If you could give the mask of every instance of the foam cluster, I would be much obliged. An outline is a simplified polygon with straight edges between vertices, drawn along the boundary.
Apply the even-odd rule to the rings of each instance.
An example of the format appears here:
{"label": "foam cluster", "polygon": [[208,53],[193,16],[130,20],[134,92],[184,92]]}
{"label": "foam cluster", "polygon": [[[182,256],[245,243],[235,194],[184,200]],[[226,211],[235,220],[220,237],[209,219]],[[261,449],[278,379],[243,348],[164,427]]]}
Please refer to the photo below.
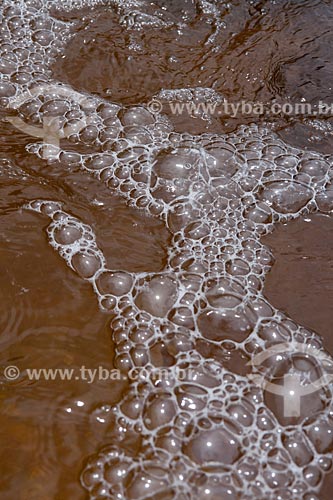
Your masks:
{"label": "foam cluster", "polygon": [[[120,402],[115,406],[103,405],[93,415],[114,429],[114,441],[88,460],[80,480],[92,500],[117,499],[245,499],[316,500],[325,473],[332,468],[333,434],[333,410],[329,381],[304,395],[304,387],[309,389],[331,369],[331,357],[323,350],[321,337],[299,325],[269,304],[263,294],[264,279],[274,260],[270,250],[260,242],[262,236],[272,231],[275,224],[319,210],[327,214],[333,210],[332,157],[290,147],[264,125],[241,126],[236,132],[224,135],[174,133],[171,121],[143,104],[127,107],[77,92],[52,79],[51,64],[70,36],[75,36],[75,23],[56,20],[53,7],[61,8],[53,1],[28,1],[13,6],[6,0],[2,7],[0,104],[16,113],[26,125],[40,126],[46,117],[56,117],[63,143],[59,145],[34,142],[28,150],[45,160],[45,148],[52,149],[51,168],[80,169],[94,176],[133,206],[163,220],[171,235],[166,266],[161,273],[135,273],[109,268],[91,227],[63,209],[62,203],[51,200],[33,200],[24,207],[51,218],[47,231],[50,244],[81,278],[91,283],[101,308],[112,315],[111,329],[116,351],[115,366],[126,376],[137,373]],[[145,26],[145,2],[124,2],[120,8],[129,16],[135,12],[135,29]],[[301,400],[299,411],[286,411],[281,395],[284,381],[289,381],[295,398]],[[64,7],[77,8],[96,2],[68,2]],[[158,28],[164,13],[156,9],[155,17]],[[202,90],[190,90],[186,95],[197,99]],[[111,2],[107,3],[117,11],[121,2]],[[209,2],[200,2],[209,10]]]}

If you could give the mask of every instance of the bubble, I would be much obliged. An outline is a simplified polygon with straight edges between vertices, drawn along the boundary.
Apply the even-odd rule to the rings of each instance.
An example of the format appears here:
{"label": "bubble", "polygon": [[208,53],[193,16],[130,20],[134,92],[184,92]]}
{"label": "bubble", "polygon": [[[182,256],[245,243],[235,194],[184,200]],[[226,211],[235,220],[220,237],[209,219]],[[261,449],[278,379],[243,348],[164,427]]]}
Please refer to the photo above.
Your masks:
{"label": "bubble", "polygon": [[178,405],[181,410],[189,412],[192,411],[197,411],[201,410],[206,407],[207,399],[205,392],[203,395],[197,393],[199,392],[195,386],[183,385],[178,388],[176,393]]}
{"label": "bubble", "polygon": [[101,482],[103,477],[101,472],[100,469],[94,468],[87,468],[82,475],[82,481],[85,486],[89,488],[90,488]]}
{"label": "bubble", "polygon": [[154,346],[150,348],[150,354],[151,362],[152,362],[154,366],[161,367],[166,367],[174,365],[175,360],[174,360],[173,356],[171,356],[167,349],[165,344],[162,342],[157,342]]}
{"label": "bubble", "polygon": [[261,196],[261,198],[274,208],[278,212],[283,214],[290,213],[295,213],[302,209],[311,199],[313,195],[313,193],[311,189],[297,182],[282,181],[278,182],[274,182],[267,184]]}
{"label": "bubble", "polygon": [[153,477],[144,472],[140,472],[135,474],[133,479],[130,485],[126,489],[126,497],[130,500],[135,500],[139,498],[146,498],[148,494],[149,496],[154,498],[160,492],[168,488],[168,483],[167,479],[164,479]]}
{"label": "bubble", "polygon": [[131,396],[124,400],[121,404],[121,409],[124,414],[128,417],[132,419],[137,419],[141,413],[143,408],[144,403],[144,399],[141,397],[135,396]]}
{"label": "bubble", "polygon": [[122,461],[121,462],[114,464],[111,465],[113,466],[107,466],[105,470],[105,478],[109,483],[113,484],[117,484],[117,482],[121,481],[127,474],[130,468],[130,464]]}
{"label": "bubble", "polygon": [[48,101],[41,106],[40,111],[42,113],[46,116],[61,116],[66,113],[69,109],[69,105],[65,100],[57,99],[56,99]]}
{"label": "bubble", "polygon": [[148,341],[153,335],[153,331],[148,327],[147,328],[139,327],[135,327],[131,333],[130,334],[130,338],[134,341],[132,342],[140,343],[144,343]]}
{"label": "bubble", "polygon": [[310,427],[307,431],[307,435],[319,453],[327,453],[333,451],[333,428],[332,424],[326,421],[321,419]]}
{"label": "bubble", "polygon": [[209,226],[201,222],[193,222],[186,227],[184,232],[187,237],[194,239],[199,239],[203,238],[209,234],[210,234],[210,231]]}
{"label": "bubble", "polygon": [[233,286],[233,284],[229,282],[225,279],[220,279],[217,284],[209,288],[206,293],[206,297],[209,303],[212,307],[219,308],[234,308],[242,303],[242,296],[239,294],[243,293],[242,287]]}
{"label": "bubble", "polygon": [[269,390],[265,391],[265,401],[267,405],[272,411],[282,425],[295,424],[299,423],[310,414],[314,414],[324,408],[322,390],[315,383],[322,375],[315,362],[305,355],[299,354],[280,361],[275,364],[270,382]]}
{"label": "bubble", "polygon": [[123,114],[121,118],[122,124],[125,126],[145,126],[149,125],[154,124],[155,121],[153,115],[146,109],[142,107],[134,107],[126,110]]}
{"label": "bubble", "polygon": [[299,160],[298,160],[297,156],[285,154],[286,155],[277,156],[275,159],[275,164],[280,167],[285,167],[283,168],[291,169],[295,168],[298,164]]}
{"label": "bubble", "polygon": [[218,428],[214,430],[203,432],[199,431],[184,447],[184,452],[196,463],[200,465],[214,462],[224,464],[233,464],[241,455],[241,448],[239,442],[235,439],[233,435],[223,428]]}
{"label": "bubble", "polygon": [[229,339],[233,340],[237,342],[241,342],[246,339],[253,329],[254,323],[253,313],[248,317],[243,310],[220,310],[208,309],[198,316],[198,327],[203,336],[208,339],[218,341]]}
{"label": "bubble", "polygon": [[184,307],[180,307],[171,311],[170,318],[176,325],[183,326],[189,328],[193,328],[194,326],[193,314],[191,310],[191,309]]}
{"label": "bubble", "polygon": [[265,224],[272,222],[272,213],[269,207],[269,206],[264,203],[259,203],[255,205],[253,205],[248,209],[246,213],[246,217],[253,221],[253,222]]}
{"label": "bubble", "polygon": [[284,148],[280,147],[279,145],[273,144],[268,144],[263,150],[263,155],[266,157],[270,158],[274,158],[278,156],[282,155],[286,152]]}
{"label": "bubble", "polygon": [[82,231],[78,228],[69,226],[63,226],[59,228],[55,228],[54,235],[56,242],[62,245],[69,245],[80,239],[82,235]]}
{"label": "bubble", "polygon": [[100,269],[101,263],[98,257],[93,255],[89,255],[79,252],[72,257],[72,263],[73,267],[78,274],[83,278],[87,279],[95,275],[98,270]]}
{"label": "bubble", "polygon": [[309,466],[304,469],[304,470],[303,474],[306,481],[309,485],[313,487],[317,486],[320,482],[321,480],[322,474],[319,468],[315,466]]}
{"label": "bubble", "polygon": [[41,204],[40,207],[40,211],[46,215],[50,216],[54,215],[54,213],[60,210],[61,210],[61,204],[54,202],[50,201],[52,202],[46,202]]}
{"label": "bubble", "polygon": [[138,307],[148,312],[154,316],[160,317],[164,317],[173,306],[177,298],[177,286],[175,281],[168,277],[162,275],[153,277],[145,286],[141,292],[137,296],[135,302]]}
{"label": "bubble", "polygon": [[280,324],[273,321],[262,321],[258,333],[259,337],[270,343],[282,343],[290,339],[290,333],[287,328]]}
{"label": "bubble", "polygon": [[30,83],[30,82],[32,79],[32,75],[29,73],[22,71],[18,71],[12,74],[12,81],[18,84],[22,85]]}
{"label": "bubble", "polygon": [[173,333],[169,335],[171,337],[167,344],[167,347],[168,351],[171,355],[175,355],[179,353],[180,352],[186,352],[192,349],[193,345],[190,339],[186,334],[177,333]]}
{"label": "bubble", "polygon": [[0,97],[12,97],[16,92],[15,86],[8,82],[2,81],[0,79]]}
{"label": "bubble", "polygon": [[61,162],[66,165],[71,166],[75,165],[79,165],[81,161],[81,157],[78,153],[70,152],[65,152],[67,153],[61,152],[59,157],[60,161]]}
{"label": "bubble", "polygon": [[101,155],[96,155],[89,157],[85,160],[85,167],[90,170],[98,170],[106,168],[112,166],[115,162],[115,160],[113,156],[108,154],[99,154]]}
{"label": "bubble", "polygon": [[192,204],[188,203],[180,203],[172,206],[172,208],[168,214],[168,227],[171,232],[175,233],[186,226],[194,219],[196,219],[200,212]]}
{"label": "bubble", "polygon": [[237,172],[240,167],[240,162],[235,154],[235,149],[230,145],[226,143],[219,145],[219,147],[212,147],[206,149],[209,155],[207,161],[209,173],[212,177],[225,177],[230,178]]}
{"label": "bubble", "polygon": [[14,62],[9,60],[5,58],[3,58],[0,62],[0,72],[3,74],[11,74],[15,72],[17,68],[16,64]]}
{"label": "bubble", "polygon": [[291,472],[285,469],[284,465],[275,464],[274,469],[271,469],[264,471],[264,478],[267,484],[271,488],[281,488],[285,487],[290,486],[293,480],[293,476]]}
{"label": "bubble", "polygon": [[312,493],[308,493],[303,496],[303,500],[319,500],[318,496]]}
{"label": "bubble", "polygon": [[252,415],[253,409],[254,408],[246,408],[246,404],[233,404],[228,408],[228,412],[231,417],[232,417],[233,421],[239,421],[242,425],[247,427],[251,425],[252,425],[253,419]]}
{"label": "bubble", "polygon": [[203,367],[190,367],[186,381],[202,386],[203,393],[205,393],[205,388],[210,388],[218,386],[220,384],[220,380],[216,377],[214,371],[212,370],[210,364]]}
{"label": "bubble", "polygon": [[324,177],[328,171],[329,167],[328,163],[322,160],[314,159],[309,159],[307,160],[302,160],[300,164],[300,171],[308,174],[316,179],[320,179]]}
{"label": "bubble", "polygon": [[324,192],[321,192],[317,195],[316,200],[317,205],[319,209],[320,210],[324,212],[329,212],[333,210],[333,184],[330,184]]}
{"label": "bubble", "polygon": [[195,171],[194,165],[198,160],[198,152],[184,149],[176,149],[166,153],[162,152],[157,158],[153,168],[154,173],[159,177],[170,180],[179,179],[187,179],[189,175]]}
{"label": "bubble", "polygon": [[244,276],[248,274],[250,270],[249,264],[244,260],[242,259],[235,259],[228,261],[226,265],[226,268],[229,273],[234,276]]}
{"label": "bubble", "polygon": [[124,132],[126,139],[130,140],[135,143],[140,144],[149,144],[153,142],[153,139],[151,135],[144,127],[134,126],[130,126],[128,127],[124,127]]}
{"label": "bubble", "polygon": [[164,426],[172,420],[176,413],[176,408],[174,403],[169,394],[156,394],[149,398],[144,413],[144,422],[146,427],[151,430],[159,427]]}
{"label": "bubble", "polygon": [[246,458],[242,459],[241,459],[237,467],[237,471],[241,478],[243,477],[250,481],[252,481],[256,478],[258,474],[259,466],[258,462],[254,459],[250,457],[251,458]]}
{"label": "bubble", "polygon": [[125,353],[117,355],[114,362],[115,368],[119,369],[122,373],[127,374],[133,367],[133,362],[129,354],[128,353]]}
{"label": "bubble", "polygon": [[97,127],[93,125],[88,125],[81,130],[79,136],[81,141],[85,143],[90,144],[94,142],[98,137],[99,133],[99,131]]}
{"label": "bubble", "polygon": [[35,120],[35,116],[36,118],[38,113],[41,105],[40,101],[36,99],[35,100],[31,100],[27,101],[23,104],[20,106],[19,110],[20,114],[27,118],[31,120]]}
{"label": "bubble", "polygon": [[319,457],[317,461],[318,464],[323,471],[327,471],[331,469],[332,465],[332,462],[330,458],[322,456],[323,457]]}
{"label": "bubble", "polygon": [[181,441],[178,439],[172,436],[162,436],[156,439],[156,446],[164,449],[168,451],[173,454],[179,453],[181,450]]}
{"label": "bubble", "polygon": [[149,358],[146,347],[143,345],[138,344],[136,347],[131,350],[131,356],[134,365],[139,367],[141,366],[145,366],[149,362]]}
{"label": "bubble", "polygon": [[208,482],[208,483],[198,489],[196,493],[198,496],[196,497],[203,500],[207,499],[208,500],[238,500],[239,496],[236,491],[232,486],[224,486],[220,484],[216,484]]}
{"label": "bubble", "polygon": [[117,303],[115,298],[113,297],[101,297],[100,299],[100,303],[103,310],[107,310],[108,311],[114,309]]}
{"label": "bubble", "polygon": [[99,276],[96,282],[98,287],[99,291],[104,294],[111,294],[116,296],[120,296],[125,295],[131,290],[133,283],[132,277],[129,273],[121,272],[114,272],[106,271]]}
{"label": "bubble", "polygon": [[305,441],[303,435],[300,433],[292,433],[294,434],[283,436],[283,443],[285,447],[291,456],[291,457],[297,466],[302,467],[310,463],[313,458],[313,454],[311,450]]}

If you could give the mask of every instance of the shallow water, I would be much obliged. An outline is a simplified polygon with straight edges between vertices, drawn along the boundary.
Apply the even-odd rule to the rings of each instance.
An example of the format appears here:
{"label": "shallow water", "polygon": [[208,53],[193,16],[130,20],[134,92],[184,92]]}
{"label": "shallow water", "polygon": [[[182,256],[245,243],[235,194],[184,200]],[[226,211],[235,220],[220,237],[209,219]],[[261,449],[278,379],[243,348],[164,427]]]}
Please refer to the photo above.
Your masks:
{"label": "shallow water", "polygon": [[[0,64],[1,160],[0,164],[1,368],[1,498],[8,499],[206,499],[329,499],[333,425],[331,393],[328,385],[303,398],[299,415],[286,417],[279,398],[246,377],[263,373],[272,383],[293,372],[307,385],[325,370],[320,355],[333,349],[330,326],[332,297],[332,129],[330,116],[276,116],[245,113],[236,116],[171,114],[169,99],[197,102],[250,101],[270,102],[331,101],[332,58],[330,54],[333,8],[327,1],[234,1],[226,3],[186,0],[170,2],[65,2],[28,0],[19,9],[16,2],[5,0],[1,7]],[[28,380],[27,368],[74,368],[78,374],[81,367],[121,370],[123,380]],[[195,379],[130,381],[127,375],[130,366],[194,368]],[[65,131],[55,155],[49,158],[28,125],[41,128],[42,118],[60,116],[59,130]],[[278,342],[292,346],[294,353],[283,352],[259,370],[248,362]],[[12,364],[22,371],[17,380],[7,381],[3,369]],[[162,115],[145,106],[153,97],[163,104]],[[299,354],[300,345],[313,345],[318,356]]]}
{"label": "shallow water", "polygon": [[276,227],[275,232],[266,237],[264,241],[273,251],[276,261],[266,280],[265,287],[265,293],[270,302],[285,312],[296,321],[317,332],[323,337],[326,348],[331,352],[333,347],[333,340],[331,334],[331,306],[333,299],[331,250],[333,241],[333,222],[332,217],[316,214]]}

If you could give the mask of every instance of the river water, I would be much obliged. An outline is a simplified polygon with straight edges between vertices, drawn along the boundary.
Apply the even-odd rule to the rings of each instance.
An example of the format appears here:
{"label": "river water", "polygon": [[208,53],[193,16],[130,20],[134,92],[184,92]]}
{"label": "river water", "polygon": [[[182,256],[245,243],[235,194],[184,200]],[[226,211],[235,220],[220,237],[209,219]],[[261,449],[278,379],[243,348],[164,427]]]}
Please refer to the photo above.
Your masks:
{"label": "river water", "polygon": [[[310,500],[331,498],[333,436],[331,307],[333,296],[333,222],[332,113],[322,106],[333,104],[331,47],[333,7],[329,0],[283,1],[128,0],[92,1],[80,0],[3,0],[0,9],[0,212],[1,348],[0,373],[1,498],[5,500],[141,499],[214,500]],[[288,112],[301,102],[311,104],[306,113]],[[54,380],[44,374],[52,368]],[[64,379],[59,370],[72,374]]]}

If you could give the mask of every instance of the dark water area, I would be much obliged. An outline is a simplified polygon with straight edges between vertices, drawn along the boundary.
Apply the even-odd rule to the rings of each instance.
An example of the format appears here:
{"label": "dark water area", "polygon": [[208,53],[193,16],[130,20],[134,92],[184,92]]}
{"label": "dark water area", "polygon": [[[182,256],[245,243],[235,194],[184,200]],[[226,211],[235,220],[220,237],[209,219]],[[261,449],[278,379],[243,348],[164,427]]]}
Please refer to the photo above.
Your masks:
{"label": "dark water area", "polygon": [[332,260],[331,256],[333,241],[333,221],[331,217],[317,214],[286,224],[277,227],[273,233],[265,238],[265,242],[272,250],[276,260],[271,272],[267,276],[265,287],[265,293],[270,302],[280,309],[286,312],[291,318],[307,327],[316,331],[324,338],[325,345],[328,350],[332,352],[333,342],[331,319],[331,306],[333,302],[332,273]]}
{"label": "dark water area", "polygon": [[[333,96],[331,83],[333,72],[330,43],[333,8],[330,2],[308,0],[303,2],[293,1],[274,2],[264,1],[242,1],[223,4],[219,9],[218,26],[214,26],[214,18],[203,15],[194,2],[159,2],[160,6],[166,10],[172,20],[181,14],[187,23],[180,29],[171,27],[164,31],[149,28],[129,35],[120,28],[112,14],[103,12],[96,16],[93,23],[84,25],[69,45],[63,57],[54,66],[55,76],[81,90],[86,90],[126,105],[149,101],[159,90],[198,87],[211,88],[220,93],[230,102],[248,101],[269,103],[275,99],[296,102],[303,100],[317,105],[320,100],[331,104]],[[310,132],[302,129],[296,139],[293,129],[303,123],[304,116],[292,117],[278,119],[269,115],[264,118],[273,121],[277,128],[287,129],[285,139],[296,145],[298,140],[300,147],[321,148],[321,141],[326,142],[319,132],[306,137]],[[258,118],[250,114],[245,116],[209,122],[209,132],[221,132]],[[208,128],[208,124],[199,124],[195,120],[179,125],[182,132],[196,132],[201,125],[203,131]],[[211,50],[202,50],[203,45],[212,37]],[[323,145],[325,154],[331,152]]]}
{"label": "dark water area", "polygon": [[[316,397],[314,414],[301,414],[304,420],[281,425],[280,411],[262,402],[265,397],[245,388],[243,415],[225,387],[246,385],[250,357],[274,345],[272,338],[256,336],[246,343],[258,317],[291,332],[290,342],[311,342],[333,354],[332,319],[333,287],[332,114],[287,115],[240,113],[236,116],[172,114],[166,92],[192,88],[193,102],[204,102],[209,88],[211,102],[263,102],[267,111],[272,102],[311,102],[317,112],[319,101],[333,104],[331,39],[333,27],[333,4],[324,0],[206,2],[193,0],[142,2],[112,2],[106,6],[102,2],[50,3],[50,13],[41,0],[25,2],[34,14],[23,19],[28,31],[21,28],[17,2],[5,0],[0,17],[0,225],[0,498],[5,500],[148,499],[165,500],[330,499],[332,486],[333,412],[329,388]],[[183,363],[220,364],[218,390],[205,371],[195,388],[186,383],[174,390],[166,384],[133,384],[136,398],[147,397],[147,408],[133,417],[123,409],[129,400],[131,382],[125,376],[120,380],[28,380],[26,369],[98,369],[113,370],[129,352],[134,366],[172,366]],[[83,264],[70,267],[65,265],[61,240],[55,252],[47,230],[57,209],[25,205],[36,200],[51,200],[63,205],[60,211],[75,218],[65,230],[89,226],[97,242],[90,259],[105,257],[104,273],[124,272],[110,293],[100,291]],[[61,154],[50,162],[29,144],[39,142],[24,125],[20,130],[7,120],[18,115],[26,124],[41,126],[42,106],[57,99],[49,115],[75,121],[82,110],[59,99],[53,82],[62,82],[83,95],[100,99],[83,131],[61,138]],[[190,198],[189,189],[178,170],[200,164],[194,150],[215,150],[214,168],[223,170],[223,184],[210,183],[210,163],[198,189],[198,198]],[[300,443],[295,445],[301,459],[291,459],[290,444],[279,448],[275,436],[296,431],[311,442],[313,457],[306,462]],[[245,419],[266,411],[262,454],[263,472],[256,473],[259,437]],[[154,122],[141,107],[137,117],[125,112],[158,98],[167,119]],[[85,165],[120,151],[120,167],[112,164],[104,178]],[[46,86],[16,106],[6,85],[16,85],[17,95],[35,82]],[[131,199],[124,181],[131,167],[142,191],[141,204]],[[312,418],[326,418],[332,427],[310,441]],[[138,353],[133,339],[134,321],[155,333],[154,342],[140,333]],[[45,52],[44,40],[54,32],[59,40],[58,53]],[[155,174],[147,189],[156,203],[144,201],[146,169]],[[18,367],[22,376],[9,381],[3,372],[8,365]],[[102,449],[111,444],[122,450],[115,460]],[[117,293],[128,278],[134,282],[131,292]],[[176,204],[189,202],[181,214],[171,218]],[[144,391],[153,393],[163,409],[156,409]],[[144,161],[144,150],[152,146],[155,160]],[[103,310],[101,296],[118,304]],[[254,123],[259,129],[238,132],[240,126]],[[35,59],[36,68],[29,69],[30,53],[43,56]],[[206,414],[205,404],[210,397],[217,406]],[[229,417],[220,422],[225,400]],[[204,209],[194,212],[202,193]],[[248,174],[243,165],[259,162]],[[234,310],[233,322],[220,319]],[[114,111],[106,107],[113,102],[122,107]],[[129,140],[134,153],[121,147]],[[171,149],[175,148],[177,162],[172,164]],[[175,411],[169,402],[173,396],[178,405]],[[177,480],[166,479],[166,468]],[[183,418],[187,428],[176,427]],[[68,35],[62,24],[71,23]],[[165,458],[166,449],[175,459]],[[255,489],[247,491],[247,480]],[[194,287],[202,280],[200,292]],[[236,151],[230,160],[231,145]]]}

